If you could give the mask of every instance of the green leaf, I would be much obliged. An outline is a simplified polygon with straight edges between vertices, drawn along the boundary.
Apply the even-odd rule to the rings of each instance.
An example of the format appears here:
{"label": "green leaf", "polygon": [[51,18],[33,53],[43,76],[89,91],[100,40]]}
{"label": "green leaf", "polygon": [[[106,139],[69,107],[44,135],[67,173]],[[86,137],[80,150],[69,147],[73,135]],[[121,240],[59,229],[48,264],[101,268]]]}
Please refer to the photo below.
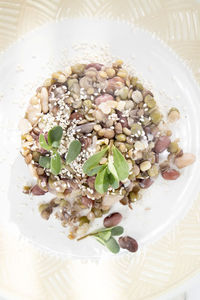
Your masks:
{"label": "green leaf", "polygon": [[103,194],[108,190],[109,184],[108,176],[107,171],[107,167],[105,168],[99,172],[98,173],[95,180],[95,187],[96,191],[100,193],[101,194]]}
{"label": "green leaf", "polygon": [[59,154],[60,153],[55,152],[57,153],[55,153],[51,156],[51,160],[50,165],[52,174],[57,175],[58,175],[61,169],[61,158]]}
{"label": "green leaf", "polygon": [[60,144],[61,139],[63,134],[63,130],[61,126],[56,126],[52,128],[48,133],[48,141],[49,145],[51,145],[53,147],[58,148]]}
{"label": "green leaf", "polygon": [[106,165],[98,165],[96,166],[92,169],[89,171],[88,171],[87,175],[90,176],[91,176],[95,175],[106,167]]}
{"label": "green leaf", "polygon": [[101,238],[97,236],[95,236],[96,240],[101,243],[101,244],[105,246],[105,241]]}
{"label": "green leaf", "polygon": [[110,172],[110,174],[108,174],[109,182],[111,186],[115,189],[117,189],[119,186],[119,180],[117,172],[113,163],[113,157],[109,157],[108,168],[108,169]]}
{"label": "green leaf", "polygon": [[106,240],[105,245],[111,252],[116,254],[117,253],[120,251],[120,248],[116,240],[112,237],[107,241]]}
{"label": "green leaf", "polygon": [[42,166],[44,168],[48,168],[49,169],[50,168],[50,164],[51,158],[46,156],[40,156],[39,161],[40,166]]}
{"label": "green leaf", "polygon": [[122,235],[124,231],[123,227],[119,226],[117,226],[112,228],[111,229],[111,235],[113,236],[117,236]]}
{"label": "green leaf", "polygon": [[111,155],[109,158],[108,164],[108,168],[111,174],[117,179],[118,179],[118,175],[114,165],[113,162],[113,158]]}
{"label": "green leaf", "polygon": [[112,149],[114,161],[114,166],[117,172],[119,180],[123,180],[127,178],[129,175],[129,166],[126,160],[119,150],[114,146],[113,145]]}
{"label": "green leaf", "polygon": [[51,146],[47,144],[46,140],[43,134],[40,134],[39,139],[40,146],[44,149],[48,151],[50,151],[52,147]]}
{"label": "green leaf", "polygon": [[100,232],[97,236],[99,237],[105,241],[109,240],[109,239],[111,236],[111,231],[106,231],[104,232]]}
{"label": "green leaf", "polygon": [[75,140],[71,142],[69,146],[68,153],[66,158],[66,162],[69,163],[70,163],[74,160],[75,160],[78,155],[80,154],[81,150],[81,144],[79,140]]}
{"label": "green leaf", "polygon": [[114,189],[120,188],[119,187],[119,180],[117,179],[110,173],[109,175],[108,173],[108,177],[109,183],[112,187]]}
{"label": "green leaf", "polygon": [[90,171],[96,167],[99,163],[101,159],[105,154],[108,150],[109,147],[104,148],[102,151],[101,151],[97,153],[92,156],[84,163],[83,168],[84,173],[90,176],[92,175],[89,175]]}

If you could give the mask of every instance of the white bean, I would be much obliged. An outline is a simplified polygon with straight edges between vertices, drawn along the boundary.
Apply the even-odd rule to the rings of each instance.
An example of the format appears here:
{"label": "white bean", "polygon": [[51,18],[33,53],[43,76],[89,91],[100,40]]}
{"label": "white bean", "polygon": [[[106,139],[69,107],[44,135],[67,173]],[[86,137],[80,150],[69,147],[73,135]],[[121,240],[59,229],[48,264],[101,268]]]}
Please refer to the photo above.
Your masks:
{"label": "white bean", "polygon": [[31,131],[32,128],[31,124],[28,120],[23,118],[23,119],[20,120],[18,127],[22,134],[25,134]]}
{"label": "white bean", "polygon": [[195,159],[195,155],[191,153],[184,153],[181,157],[177,157],[175,160],[175,165],[180,169],[185,167],[193,163],[194,163]]}
{"label": "white bean", "polygon": [[41,103],[41,105],[43,113],[47,113],[49,109],[48,108],[48,92],[46,87],[42,87],[40,95]]}
{"label": "white bean", "polygon": [[28,107],[27,112],[27,118],[33,126],[36,122],[37,122],[40,116],[41,112],[41,105],[39,104],[35,105],[31,105],[31,103]]}

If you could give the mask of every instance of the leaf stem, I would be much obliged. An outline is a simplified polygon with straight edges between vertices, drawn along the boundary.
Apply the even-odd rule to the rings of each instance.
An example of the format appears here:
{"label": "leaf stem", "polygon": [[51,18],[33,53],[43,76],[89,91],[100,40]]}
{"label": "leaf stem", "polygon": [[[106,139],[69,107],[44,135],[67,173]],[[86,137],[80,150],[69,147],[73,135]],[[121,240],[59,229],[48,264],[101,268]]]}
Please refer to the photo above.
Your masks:
{"label": "leaf stem", "polygon": [[86,238],[86,237],[95,235],[96,234],[101,233],[99,232],[95,233],[90,233],[77,239],[77,241],[79,241]]}

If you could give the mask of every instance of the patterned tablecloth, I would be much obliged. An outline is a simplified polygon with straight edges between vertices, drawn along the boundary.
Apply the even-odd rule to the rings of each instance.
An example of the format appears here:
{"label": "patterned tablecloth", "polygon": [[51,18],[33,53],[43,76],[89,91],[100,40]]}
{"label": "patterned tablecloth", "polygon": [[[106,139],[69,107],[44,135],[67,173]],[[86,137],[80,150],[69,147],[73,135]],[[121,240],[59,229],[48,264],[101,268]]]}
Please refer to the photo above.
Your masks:
{"label": "patterned tablecloth", "polygon": [[[183,220],[169,233],[153,245],[134,257],[124,256],[108,262],[104,261],[98,266],[93,262],[83,262],[53,257],[46,253],[41,252],[26,242],[17,239],[15,235],[8,233],[4,228],[0,228],[0,289],[12,299],[40,300],[69,299],[77,300],[90,299],[131,299],[135,300],[146,299],[152,299],[182,284],[188,279],[200,272],[200,196],[194,203],[191,209]],[[188,64],[192,70],[198,82],[200,83],[200,3],[194,0],[72,0],[0,0],[0,50],[4,50],[14,41],[23,34],[49,21],[66,17],[93,16],[123,19],[156,33],[162,39],[180,55]],[[87,273],[97,278],[95,286],[89,287],[90,277],[84,275],[87,266]]]}

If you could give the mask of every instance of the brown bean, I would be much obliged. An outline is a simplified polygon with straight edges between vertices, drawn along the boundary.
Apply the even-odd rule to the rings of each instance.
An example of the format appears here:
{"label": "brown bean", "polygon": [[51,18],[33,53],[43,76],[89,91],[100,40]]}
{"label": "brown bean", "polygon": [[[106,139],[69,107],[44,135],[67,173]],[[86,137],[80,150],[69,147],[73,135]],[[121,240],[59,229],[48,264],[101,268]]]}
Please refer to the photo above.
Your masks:
{"label": "brown bean", "polygon": [[80,141],[82,146],[82,150],[86,149],[90,146],[92,142],[91,138],[87,137],[84,137],[80,138]]}
{"label": "brown bean", "polygon": [[118,134],[122,133],[122,127],[121,123],[116,123],[115,126],[115,132]]}
{"label": "brown bean", "polygon": [[178,170],[172,169],[171,168],[166,170],[161,173],[163,178],[167,180],[175,180],[180,176],[180,172],[176,171]]}
{"label": "brown bean", "polygon": [[75,112],[71,114],[69,119],[71,120],[76,119],[76,120],[83,119],[83,115],[77,112]]}
{"label": "brown bean", "polygon": [[154,149],[156,153],[160,153],[167,149],[170,143],[171,142],[169,137],[167,136],[163,136],[159,137],[155,145],[155,148]]}
{"label": "brown bean", "polygon": [[126,249],[131,252],[136,252],[138,249],[138,244],[136,240],[128,236],[123,236],[125,237],[120,237],[118,241],[119,241],[119,244],[121,248]]}
{"label": "brown bean", "polygon": [[31,188],[30,192],[34,195],[39,195],[37,196],[42,195],[43,195],[47,192],[43,190],[36,184],[36,185]]}
{"label": "brown bean", "polygon": [[153,183],[154,181],[150,178],[146,178],[148,179],[144,179],[140,182],[140,186],[145,189],[150,187]]}
{"label": "brown bean", "polygon": [[41,211],[41,217],[47,220],[48,220],[50,216],[53,211],[52,207],[48,206],[50,207],[48,207],[45,209]]}
{"label": "brown bean", "polygon": [[95,185],[95,176],[91,176],[87,178],[87,183],[90,189],[91,187],[93,189]]}
{"label": "brown bean", "polygon": [[142,94],[144,99],[147,95],[149,95],[153,97],[153,95],[151,91],[146,89],[143,89]]}
{"label": "brown bean", "polygon": [[117,213],[113,213],[108,216],[105,218],[103,224],[104,222],[104,227],[112,227],[117,225],[121,222],[122,218],[122,215],[120,213],[116,212]]}
{"label": "brown bean", "polygon": [[117,122],[121,123],[122,127],[125,128],[123,127],[129,128],[128,119],[127,117],[123,117],[123,112],[122,112],[118,110],[116,110],[117,116],[118,114],[119,121]]}
{"label": "brown bean", "polygon": [[83,197],[82,197],[81,201],[83,205],[85,205],[87,207],[93,206],[94,202],[93,200],[85,196]]}
{"label": "brown bean", "polygon": [[181,156],[176,158],[175,161],[175,165],[180,169],[185,167],[193,163],[194,163],[195,159],[195,155],[194,155],[190,153],[185,153]]}
{"label": "brown bean", "polygon": [[110,129],[105,129],[104,136],[105,138],[112,139],[115,135],[115,134],[114,130]]}
{"label": "brown bean", "polygon": [[94,122],[90,122],[90,123],[83,124],[75,127],[75,131],[81,132],[84,133],[88,133],[92,132],[95,124]]}

